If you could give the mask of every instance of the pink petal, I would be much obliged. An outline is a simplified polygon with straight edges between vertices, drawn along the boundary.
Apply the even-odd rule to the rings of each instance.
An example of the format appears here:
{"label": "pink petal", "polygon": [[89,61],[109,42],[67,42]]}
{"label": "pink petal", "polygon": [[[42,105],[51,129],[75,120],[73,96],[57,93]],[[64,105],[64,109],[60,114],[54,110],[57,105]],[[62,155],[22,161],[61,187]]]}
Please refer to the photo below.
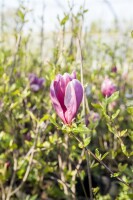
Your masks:
{"label": "pink petal", "polygon": [[76,72],[74,70],[71,75],[72,79],[76,79]]}
{"label": "pink petal", "polygon": [[62,75],[65,85],[65,89],[66,89],[67,85],[71,80],[72,82],[72,78],[70,74],[66,73],[64,73],[63,77]]}
{"label": "pink petal", "polygon": [[77,106],[77,111],[81,103],[83,96],[83,88],[80,82],[81,81],[76,80],[78,79],[73,79],[72,81],[76,96]]}
{"label": "pink petal", "polygon": [[57,98],[54,87],[54,80],[51,84],[50,89],[50,95],[54,109],[55,109],[58,115],[62,120],[64,123],[67,123],[64,116],[63,110],[60,104],[60,103]]}
{"label": "pink petal", "polygon": [[65,113],[65,118],[67,123],[70,124],[74,118],[77,112],[77,105],[76,96],[72,81],[70,82],[69,82],[66,88],[65,96],[64,101],[65,107],[66,105],[67,111]]}
{"label": "pink petal", "polygon": [[65,89],[65,84],[63,79],[61,75],[58,80],[57,78],[57,81],[54,81],[53,85],[55,94],[57,99],[58,99],[58,100],[63,111],[64,113],[66,110],[66,108],[64,104]]}

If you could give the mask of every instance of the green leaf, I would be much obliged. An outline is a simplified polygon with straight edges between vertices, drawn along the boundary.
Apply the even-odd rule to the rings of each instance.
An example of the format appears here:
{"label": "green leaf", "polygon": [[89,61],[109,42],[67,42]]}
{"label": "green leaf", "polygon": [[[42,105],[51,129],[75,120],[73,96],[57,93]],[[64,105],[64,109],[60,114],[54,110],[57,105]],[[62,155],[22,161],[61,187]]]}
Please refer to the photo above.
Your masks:
{"label": "green leaf", "polygon": [[128,165],[127,163],[125,164],[119,163],[118,166],[118,168],[120,172],[125,171]]}
{"label": "green leaf", "polygon": [[113,129],[110,125],[110,124],[107,123],[108,129],[110,132],[115,133]]}
{"label": "green leaf", "polygon": [[91,140],[91,139],[92,138],[88,137],[84,139],[84,147],[88,146]]}
{"label": "green leaf", "polygon": [[96,167],[100,164],[98,162],[94,163],[96,162],[92,163],[90,167],[91,169]]}
{"label": "green leaf", "polygon": [[129,157],[128,153],[126,149],[126,147],[122,142],[121,144],[121,148],[123,153],[128,157]]}
{"label": "green leaf", "polygon": [[18,9],[17,14],[20,18],[23,22],[25,17],[25,16],[23,12],[20,10],[19,11]]}
{"label": "green leaf", "polygon": [[59,125],[58,125],[53,117],[49,116],[49,118],[50,122],[56,126],[57,127],[59,127]]}
{"label": "green leaf", "polygon": [[78,144],[79,148],[83,149],[84,147],[83,143],[82,142]]}
{"label": "green leaf", "polygon": [[28,113],[32,120],[38,122],[38,120],[34,114],[29,110],[26,110],[27,114]]}
{"label": "green leaf", "polygon": [[112,115],[112,119],[114,119],[119,115],[120,111],[120,109],[119,109]]}
{"label": "green leaf", "polygon": [[69,19],[69,15],[67,15],[61,20],[60,25],[65,25],[65,24],[68,20]]}
{"label": "green leaf", "polygon": [[106,152],[102,157],[101,160],[103,160],[109,153],[110,152]]}
{"label": "green leaf", "polygon": [[88,12],[88,9],[86,9],[82,12],[84,13]]}
{"label": "green leaf", "polygon": [[111,95],[111,96],[107,98],[107,104],[111,103],[116,100],[118,99],[119,95],[119,91],[116,91],[116,92]]}
{"label": "green leaf", "polygon": [[96,147],[95,152],[96,157],[100,159],[101,161],[101,154],[100,154],[98,149]]}
{"label": "green leaf", "polygon": [[132,116],[133,114],[133,106],[131,106],[127,108],[128,114],[129,112]]}
{"label": "green leaf", "polygon": [[91,103],[91,104],[94,108],[98,108],[96,109],[103,107],[99,104],[97,104]]}
{"label": "green leaf", "polygon": [[88,133],[89,131],[89,130],[86,126],[82,126],[80,127],[72,128],[72,132],[75,133]]}
{"label": "green leaf", "polygon": [[121,138],[127,131],[127,129],[122,131],[120,133]]}
{"label": "green leaf", "polygon": [[98,187],[94,188],[93,187],[93,192],[95,195],[99,192],[100,188]]}
{"label": "green leaf", "polygon": [[49,119],[49,115],[47,114],[43,115],[44,116],[40,119],[40,123],[41,122],[45,121]]}
{"label": "green leaf", "polygon": [[120,175],[118,171],[117,173],[115,173],[111,174],[111,177],[118,177]]}

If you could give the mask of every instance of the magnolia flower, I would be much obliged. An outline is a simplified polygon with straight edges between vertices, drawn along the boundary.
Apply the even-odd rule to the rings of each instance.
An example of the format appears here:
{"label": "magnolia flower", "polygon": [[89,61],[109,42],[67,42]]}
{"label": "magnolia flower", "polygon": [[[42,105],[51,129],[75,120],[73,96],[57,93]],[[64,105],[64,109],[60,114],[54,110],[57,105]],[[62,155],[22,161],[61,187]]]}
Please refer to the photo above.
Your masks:
{"label": "magnolia flower", "polygon": [[30,86],[31,90],[35,92],[39,91],[43,86],[44,82],[44,78],[39,78],[34,74],[30,74],[29,76]]}
{"label": "magnolia flower", "polygon": [[117,68],[118,67],[114,66],[111,68],[111,72],[116,73],[117,73]]}
{"label": "magnolia flower", "polygon": [[50,89],[50,95],[53,106],[58,115],[62,120],[65,124],[71,124],[76,115],[81,102],[83,97],[83,88],[81,84],[76,78],[76,74],[74,71],[71,75],[67,73],[66,73],[63,75],[58,74],[55,79],[51,84]]}
{"label": "magnolia flower", "polygon": [[86,114],[85,120],[86,127],[87,126],[91,123],[89,122],[96,123],[100,120],[100,116],[99,113],[97,113],[91,110],[87,116]]}
{"label": "magnolia flower", "polygon": [[108,78],[106,78],[103,82],[101,86],[101,91],[104,96],[107,97],[111,96],[116,90],[116,87],[112,81]]}

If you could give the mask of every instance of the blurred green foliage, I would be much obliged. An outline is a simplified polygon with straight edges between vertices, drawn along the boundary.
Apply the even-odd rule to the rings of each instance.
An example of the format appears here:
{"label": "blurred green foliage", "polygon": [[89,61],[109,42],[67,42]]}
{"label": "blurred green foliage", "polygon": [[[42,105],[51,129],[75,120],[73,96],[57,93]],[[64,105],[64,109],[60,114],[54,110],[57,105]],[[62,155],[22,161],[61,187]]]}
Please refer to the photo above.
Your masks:
{"label": "blurred green foliage", "polygon": [[[2,32],[0,52],[0,199],[7,200],[11,199],[16,200],[79,199],[86,199],[85,192],[89,195],[88,183],[86,183],[87,166],[85,158],[84,147],[88,147],[98,159],[103,161],[114,173],[113,177],[109,174],[107,170],[92,157],[90,155],[90,162],[92,181],[94,199],[103,200],[126,200],[133,199],[132,186],[133,168],[132,164],[133,148],[133,59],[132,54],[133,40],[128,34],[126,30],[124,32],[112,29],[105,32],[96,24],[92,24],[89,30],[83,28],[84,16],[87,11],[82,6],[75,15],[70,8],[70,13],[65,13],[63,18],[59,20],[60,29],[50,36],[52,42],[51,46],[45,46],[46,39],[42,37],[37,38],[44,44],[43,49],[40,45],[34,48],[30,40],[31,32],[24,34],[23,30],[26,20],[27,9],[22,6],[16,11],[16,29],[10,33]],[[51,105],[49,93],[50,84],[56,74],[60,73],[76,71],[79,80],[81,76],[80,71],[81,63],[83,66],[84,86],[86,95],[85,102],[86,110],[86,115],[93,111],[99,114],[100,118],[95,123],[91,117],[87,128],[84,123],[84,115],[81,107],[72,127],[66,127],[57,116]],[[104,98],[101,93],[101,84],[106,76],[112,79],[117,87],[117,92],[108,98]],[[37,93],[31,90],[28,77],[30,73],[34,73],[39,77],[45,78],[44,86]],[[74,137],[70,134],[71,132],[83,142],[81,143],[77,142]],[[118,176],[127,183],[129,187],[117,180]],[[111,72],[113,66],[117,66],[117,72]],[[13,45],[8,45],[9,40],[13,40]],[[82,51],[82,58],[79,52]],[[80,47],[77,41],[81,43]],[[47,52],[46,56],[43,50]]]}

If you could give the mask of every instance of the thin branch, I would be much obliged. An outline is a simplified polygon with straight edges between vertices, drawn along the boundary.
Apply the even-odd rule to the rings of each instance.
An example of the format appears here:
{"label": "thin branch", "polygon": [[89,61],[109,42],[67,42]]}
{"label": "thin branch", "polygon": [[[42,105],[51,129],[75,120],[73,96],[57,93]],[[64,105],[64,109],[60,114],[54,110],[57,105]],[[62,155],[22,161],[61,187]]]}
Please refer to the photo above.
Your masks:
{"label": "thin branch", "polygon": [[18,34],[18,37],[16,43],[15,50],[13,56],[13,62],[11,67],[11,71],[10,76],[12,80],[13,71],[16,65],[16,59],[18,51],[20,46],[21,38],[21,34]]}
{"label": "thin branch", "polygon": [[90,196],[90,200],[93,200],[92,185],[91,175],[90,166],[90,165],[88,153],[86,150],[86,156],[87,164],[87,168],[88,180],[89,186]]}
{"label": "thin branch", "polygon": [[8,195],[9,197],[5,200],[9,200],[11,196],[18,192],[23,186],[27,179],[30,172],[31,167],[35,151],[34,151],[36,147],[37,143],[37,142],[39,131],[37,126],[35,133],[36,135],[32,149],[31,151],[30,149],[31,153],[28,166],[27,167],[26,171],[22,180],[20,184],[16,189],[11,192],[10,190],[10,193]]}
{"label": "thin branch", "polygon": [[2,181],[0,181],[1,193],[2,200],[5,200],[5,191]]}
{"label": "thin branch", "polygon": [[[94,153],[90,151],[87,147],[84,147],[85,150],[96,160],[102,165],[103,165],[108,172],[113,176],[114,176],[114,172],[101,160],[96,156],[95,155]],[[80,143],[84,146],[83,142],[76,136],[72,133],[70,134]],[[119,177],[115,177],[115,178],[127,186],[130,187],[128,184]]]}
{"label": "thin branch", "polygon": [[77,170],[78,175],[80,179],[80,183],[81,183],[83,191],[85,195],[86,200],[88,200],[88,198],[84,185],[80,175],[79,170]]}
{"label": "thin branch", "polygon": [[16,176],[17,168],[17,161],[15,153],[13,156],[14,156],[14,164],[13,173],[10,184],[7,194],[6,200],[10,200],[11,194],[11,193],[13,186]]}
{"label": "thin branch", "polygon": [[[84,85],[83,74],[83,56],[82,51],[80,38],[78,36],[77,40],[78,38],[78,43],[80,54],[80,63],[81,61],[80,69],[81,81],[82,87]],[[83,104],[82,102],[83,110],[83,115],[85,118],[85,94],[83,91],[83,102],[82,100]]]}
{"label": "thin branch", "polygon": [[[92,188],[91,173],[90,169],[89,156],[87,152],[86,154],[87,169],[88,179],[89,186],[90,196],[90,200],[93,200]],[[80,53],[80,58],[81,66],[80,64],[81,79],[81,84],[84,85],[83,74],[83,56],[82,51],[80,38],[78,36],[78,41]],[[85,117],[86,113],[85,108],[85,91],[83,91],[83,105],[82,103],[83,107],[83,111],[84,121],[85,123]],[[85,136],[86,138],[86,133]],[[84,2],[85,4],[85,1]]]}
{"label": "thin branch", "polygon": [[[75,192],[76,187],[75,189],[75,184],[76,177],[80,168],[82,161],[85,151],[84,148],[81,153],[80,158],[78,162],[77,166],[75,166],[75,171],[73,172],[72,181],[73,182],[74,182],[74,184],[72,184],[71,190],[72,190],[75,195],[76,190]],[[72,197],[75,198],[75,196]]]}

